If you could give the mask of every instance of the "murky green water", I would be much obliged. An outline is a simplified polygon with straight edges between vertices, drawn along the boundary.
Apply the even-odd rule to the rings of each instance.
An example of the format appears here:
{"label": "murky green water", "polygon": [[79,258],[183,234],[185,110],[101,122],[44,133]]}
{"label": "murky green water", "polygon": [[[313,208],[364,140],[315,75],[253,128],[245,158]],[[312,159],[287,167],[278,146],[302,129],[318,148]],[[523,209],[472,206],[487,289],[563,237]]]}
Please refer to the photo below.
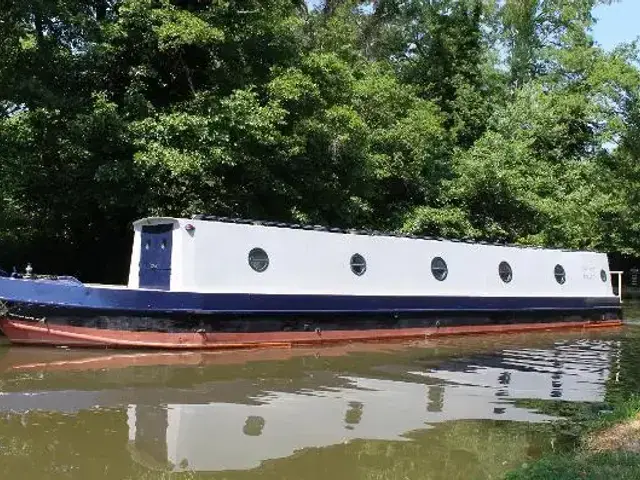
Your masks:
{"label": "murky green water", "polygon": [[41,479],[51,478],[94,479],[208,478],[217,479],[492,479],[549,451],[566,448],[572,438],[549,422],[573,405],[601,405],[611,397],[632,390],[640,391],[640,326],[600,332],[514,335],[437,340],[430,343],[196,354],[175,354],[14,348],[0,345],[0,478]]}

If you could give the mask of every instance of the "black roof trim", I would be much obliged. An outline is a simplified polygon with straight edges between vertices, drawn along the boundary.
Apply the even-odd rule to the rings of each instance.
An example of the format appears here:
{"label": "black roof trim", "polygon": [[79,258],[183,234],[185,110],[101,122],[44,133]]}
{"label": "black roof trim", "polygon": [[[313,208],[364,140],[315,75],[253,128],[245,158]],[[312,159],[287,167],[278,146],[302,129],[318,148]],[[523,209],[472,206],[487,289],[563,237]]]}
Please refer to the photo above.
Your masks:
{"label": "black roof trim", "polygon": [[534,249],[538,250],[542,249],[555,250],[563,252],[577,252],[581,251],[599,253],[596,251],[587,249],[581,250],[576,250],[534,245],[522,245],[482,240],[473,240],[466,238],[448,238],[409,234],[404,234],[396,232],[383,232],[375,230],[347,229],[335,227],[328,227],[320,225],[302,224],[294,224],[272,221],[265,221],[253,219],[237,218],[200,214],[192,215],[193,220],[211,221],[228,223],[245,224],[250,224],[269,227],[321,231],[331,233],[336,233],[360,235],[394,237],[438,241],[444,241],[477,245],[481,245],[507,247],[525,249]]}

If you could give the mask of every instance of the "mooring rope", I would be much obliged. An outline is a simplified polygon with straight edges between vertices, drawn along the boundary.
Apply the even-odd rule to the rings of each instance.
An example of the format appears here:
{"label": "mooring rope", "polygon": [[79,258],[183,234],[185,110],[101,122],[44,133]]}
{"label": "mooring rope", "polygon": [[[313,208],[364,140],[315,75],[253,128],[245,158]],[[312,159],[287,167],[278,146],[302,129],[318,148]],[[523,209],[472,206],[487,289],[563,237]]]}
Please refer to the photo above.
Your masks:
{"label": "mooring rope", "polygon": [[23,315],[18,314],[11,311],[7,303],[7,302],[0,301],[0,317],[4,316],[21,320],[25,320],[30,321],[41,323],[46,323],[46,317],[42,317],[40,318],[31,316]]}

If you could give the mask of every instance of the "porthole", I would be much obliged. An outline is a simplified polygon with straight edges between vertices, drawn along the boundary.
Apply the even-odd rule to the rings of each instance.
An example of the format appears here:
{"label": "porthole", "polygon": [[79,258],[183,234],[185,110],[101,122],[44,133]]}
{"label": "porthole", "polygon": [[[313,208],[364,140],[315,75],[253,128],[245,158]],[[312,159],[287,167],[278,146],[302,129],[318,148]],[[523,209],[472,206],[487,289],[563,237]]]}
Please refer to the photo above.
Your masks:
{"label": "porthole", "polygon": [[603,268],[600,273],[601,280],[604,282],[606,282],[608,278],[608,276],[605,270]]}
{"label": "porthole", "polygon": [[248,258],[248,262],[251,268],[257,272],[264,272],[268,268],[269,264],[269,258],[267,254],[263,249],[259,248],[253,248],[249,253]]}
{"label": "porthole", "polygon": [[556,265],[554,269],[554,274],[556,281],[560,284],[564,284],[566,281],[566,275],[565,270],[562,266],[563,265]]}
{"label": "porthole", "polygon": [[436,279],[440,281],[444,281],[447,277],[448,273],[448,268],[446,262],[440,257],[434,257],[431,262],[431,271],[433,275]]}
{"label": "porthole", "polygon": [[513,275],[511,267],[508,262],[504,261],[502,261],[499,265],[499,275],[501,279],[503,282],[508,283],[512,281]]}
{"label": "porthole", "polygon": [[350,266],[351,270],[354,274],[358,276],[362,276],[366,271],[367,266],[365,258],[361,255],[356,253],[357,254],[352,255],[350,262]]}

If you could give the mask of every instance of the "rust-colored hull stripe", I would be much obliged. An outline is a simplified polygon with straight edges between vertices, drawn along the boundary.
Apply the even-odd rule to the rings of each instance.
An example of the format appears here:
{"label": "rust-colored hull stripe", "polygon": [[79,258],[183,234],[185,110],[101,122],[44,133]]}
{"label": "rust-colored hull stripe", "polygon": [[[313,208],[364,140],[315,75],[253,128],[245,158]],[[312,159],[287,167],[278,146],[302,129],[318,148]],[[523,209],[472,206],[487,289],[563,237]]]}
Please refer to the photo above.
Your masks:
{"label": "rust-colored hull stripe", "polygon": [[330,344],[342,342],[376,341],[432,338],[441,336],[513,333],[519,333],[532,331],[607,328],[622,326],[622,320],[533,323],[470,326],[458,326],[434,328],[411,328],[387,330],[337,330],[312,332],[204,333],[137,332],[99,329],[42,323],[3,318],[0,321],[0,327],[12,343],[19,344],[86,347],[135,348],[153,349],[188,350],[281,347]]}

